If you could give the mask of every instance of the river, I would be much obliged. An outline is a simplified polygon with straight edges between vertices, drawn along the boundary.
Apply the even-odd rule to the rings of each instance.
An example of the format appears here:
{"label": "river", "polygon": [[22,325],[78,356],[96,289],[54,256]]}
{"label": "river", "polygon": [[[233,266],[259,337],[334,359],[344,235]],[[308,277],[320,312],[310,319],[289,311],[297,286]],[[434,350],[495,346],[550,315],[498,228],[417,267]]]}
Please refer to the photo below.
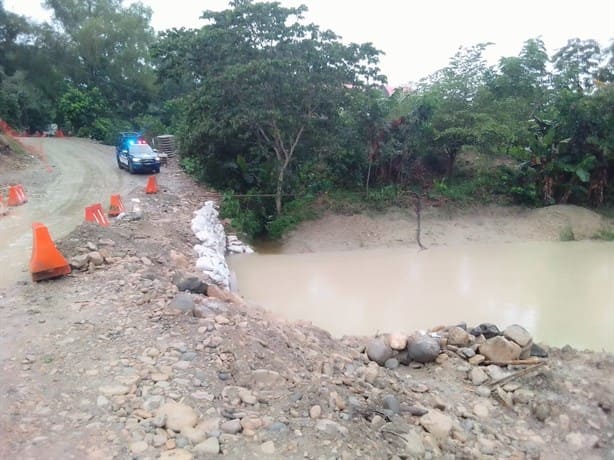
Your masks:
{"label": "river", "polygon": [[532,333],[536,341],[555,346],[571,345],[575,347],[614,352],[614,242],[583,241],[579,242],[543,242],[436,247],[423,251],[395,248],[301,254],[256,254],[231,256],[228,263],[237,276],[239,293],[249,301],[263,306],[290,320],[307,320],[337,335],[369,335],[378,332],[410,332],[443,324],[492,322],[502,327],[515,323],[523,325]]}

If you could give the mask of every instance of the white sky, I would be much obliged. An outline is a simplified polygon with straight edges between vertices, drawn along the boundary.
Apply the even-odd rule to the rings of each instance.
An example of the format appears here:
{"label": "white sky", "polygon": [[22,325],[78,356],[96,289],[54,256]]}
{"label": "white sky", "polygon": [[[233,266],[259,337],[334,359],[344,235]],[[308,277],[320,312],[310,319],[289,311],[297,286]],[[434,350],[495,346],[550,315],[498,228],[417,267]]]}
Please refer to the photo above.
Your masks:
{"label": "white sky", "polygon": [[[386,53],[381,59],[380,68],[394,86],[421,79],[446,65],[460,45],[468,46],[482,42],[495,42],[486,56],[493,65],[500,56],[517,56],[524,41],[530,38],[542,37],[550,56],[571,38],[596,39],[604,47],[614,38],[614,0],[516,0],[512,1],[490,0],[281,0],[282,4],[289,6],[304,4],[308,7],[307,20],[341,35],[346,42],[372,42],[377,48]],[[141,0],[153,9],[152,26],[157,30],[175,27],[199,27],[203,23],[198,19],[203,9],[219,10],[228,7],[227,0]],[[41,0],[4,0],[5,9],[40,20],[48,18],[41,6]]]}

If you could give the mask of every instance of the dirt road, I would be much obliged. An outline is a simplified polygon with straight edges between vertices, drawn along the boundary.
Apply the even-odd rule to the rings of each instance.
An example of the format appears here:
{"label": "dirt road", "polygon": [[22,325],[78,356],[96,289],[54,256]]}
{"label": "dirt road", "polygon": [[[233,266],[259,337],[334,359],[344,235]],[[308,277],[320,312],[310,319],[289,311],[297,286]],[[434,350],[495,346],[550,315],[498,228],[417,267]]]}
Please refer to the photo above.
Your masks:
{"label": "dirt road", "polygon": [[[437,329],[436,361],[425,364],[415,361],[405,367],[395,356],[379,367],[364,351],[394,353],[385,340],[354,336],[338,340],[310,324],[281,321],[269,312],[238,301],[220,289],[209,286],[207,296],[182,292],[186,274],[194,273],[196,239],[189,227],[194,210],[213,195],[184,175],[174,158],[159,174],[160,193],[147,196],[140,184],[124,197],[141,199],[143,218],[116,220],[107,228],[92,224],[79,225],[57,244],[67,258],[86,254],[92,264],[55,281],[13,285],[0,295],[0,459],[115,459],[320,459],[464,458],[469,459],[613,459],[614,429],[611,376],[614,371],[614,358],[611,354],[550,348],[546,364],[527,374],[517,374],[518,366],[487,364],[478,343],[462,348],[452,343],[450,330],[456,330],[454,343],[485,341],[484,335],[473,339],[461,328]],[[125,173],[119,175],[118,192],[147,179]],[[59,187],[60,177],[38,173],[39,189]],[[108,150],[101,150],[109,169],[92,167],[93,174],[117,175]],[[400,331],[394,343],[418,339],[411,331]],[[72,185],[95,195],[86,178]]]}
{"label": "dirt road", "polygon": [[112,193],[124,193],[140,184],[145,184],[147,176],[131,175],[117,168],[113,147],[99,144],[82,139],[38,138],[22,138],[22,142],[40,153],[40,163],[26,173],[21,173],[19,178],[11,176],[11,172],[0,173],[0,184],[5,185],[14,182],[23,183],[29,202],[23,206],[11,208],[10,215],[0,218],[0,265],[3,269],[0,279],[0,288],[4,288],[18,281],[29,278],[27,271],[32,246],[31,226],[32,222],[43,222],[49,229],[53,239],[58,239],[63,237],[84,220],[84,207],[94,203],[100,203],[106,208]]}

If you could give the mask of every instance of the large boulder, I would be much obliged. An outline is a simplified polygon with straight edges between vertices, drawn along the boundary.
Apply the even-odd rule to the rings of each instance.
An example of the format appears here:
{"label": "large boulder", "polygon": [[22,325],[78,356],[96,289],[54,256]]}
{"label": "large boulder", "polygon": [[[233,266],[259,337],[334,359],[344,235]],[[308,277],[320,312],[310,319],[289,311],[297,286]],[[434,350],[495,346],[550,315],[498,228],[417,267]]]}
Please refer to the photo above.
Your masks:
{"label": "large boulder", "polygon": [[459,347],[466,347],[472,343],[474,339],[472,335],[462,328],[455,326],[448,331],[447,342],[449,345],[453,345]]}
{"label": "large boulder", "polygon": [[180,292],[185,292],[185,291],[197,294],[203,294],[207,292],[207,284],[197,277],[198,276],[188,275],[178,271],[174,274],[173,278],[173,282]]}
{"label": "large boulder", "polygon": [[393,357],[394,353],[393,349],[390,346],[384,338],[380,337],[377,337],[370,340],[366,347],[366,353],[369,359],[378,363],[380,366],[384,366],[387,360]]}
{"label": "large boulder", "polygon": [[489,339],[478,347],[480,354],[484,355],[487,359],[496,363],[501,363],[519,359],[522,350],[519,345],[501,336],[496,336]]}
{"label": "large boulder", "polygon": [[440,345],[439,340],[426,335],[417,338],[408,344],[408,355],[411,360],[423,363],[434,362],[440,353]]}

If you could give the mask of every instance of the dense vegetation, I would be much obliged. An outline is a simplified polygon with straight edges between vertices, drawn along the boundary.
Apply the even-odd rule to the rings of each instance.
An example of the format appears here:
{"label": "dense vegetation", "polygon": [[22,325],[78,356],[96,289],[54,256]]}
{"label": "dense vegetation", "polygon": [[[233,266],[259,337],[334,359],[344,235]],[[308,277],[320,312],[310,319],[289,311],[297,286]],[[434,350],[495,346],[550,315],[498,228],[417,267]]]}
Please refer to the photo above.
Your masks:
{"label": "dense vegetation", "polygon": [[5,10],[0,0],[0,117],[19,130],[40,131],[53,121],[70,133],[112,142],[120,129],[139,129],[156,135],[165,130],[180,135],[183,166],[193,175],[227,193],[224,208],[248,234],[278,234],[309,214],[311,202],[338,202],[348,197],[377,204],[399,201],[410,192],[431,198],[494,200],[536,205],[573,202],[597,207],[614,202],[614,42],[604,49],[594,40],[573,39],[550,56],[539,38],[528,39],[517,56],[501,58],[497,66],[488,66],[483,56],[487,43],[459,49],[447,66],[408,89],[398,89],[391,97],[383,90],[386,79],[377,68],[380,52],[370,44],[344,44],[336,34],[303,21],[304,8],[285,8],[279,4],[236,0],[223,12],[204,11],[206,25],[200,29],[172,29],[156,34],[150,26],[151,11],[138,3],[125,7],[120,0],[45,0],[53,16],[52,24],[36,24]]}

